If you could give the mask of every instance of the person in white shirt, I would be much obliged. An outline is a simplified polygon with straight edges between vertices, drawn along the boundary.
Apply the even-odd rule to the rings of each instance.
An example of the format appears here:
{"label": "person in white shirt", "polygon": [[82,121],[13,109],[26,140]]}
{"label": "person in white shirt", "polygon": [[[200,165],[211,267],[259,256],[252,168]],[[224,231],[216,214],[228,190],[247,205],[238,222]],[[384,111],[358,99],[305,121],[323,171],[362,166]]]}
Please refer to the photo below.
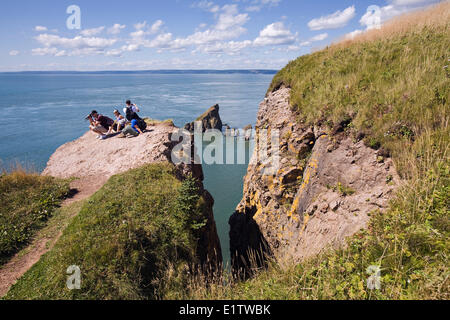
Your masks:
{"label": "person in white shirt", "polygon": [[130,100],[127,100],[126,103],[127,108],[131,108],[132,111],[136,113],[139,113],[140,111],[139,107],[134,104],[132,104]]}
{"label": "person in white shirt", "polygon": [[140,121],[143,120],[139,117],[138,112],[140,112],[140,109],[134,103],[133,105],[129,99],[127,102],[126,100],[126,106],[123,111],[124,111],[126,119],[130,122],[134,119]]}
{"label": "person in white shirt", "polygon": [[108,134],[114,133],[113,132],[113,131],[117,133],[122,131],[126,126],[127,120],[124,116],[122,116],[118,110],[114,110],[114,115],[116,119],[114,122],[114,123],[110,128]]}

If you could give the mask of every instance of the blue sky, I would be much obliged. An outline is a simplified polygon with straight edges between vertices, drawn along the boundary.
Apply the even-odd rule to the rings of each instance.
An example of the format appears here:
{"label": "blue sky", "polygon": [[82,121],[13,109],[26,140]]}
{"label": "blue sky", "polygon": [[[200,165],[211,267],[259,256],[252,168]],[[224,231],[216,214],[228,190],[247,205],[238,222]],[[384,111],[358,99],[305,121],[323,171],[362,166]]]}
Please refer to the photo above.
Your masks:
{"label": "blue sky", "polygon": [[[15,0],[2,3],[0,15],[0,71],[71,70],[85,71],[92,70],[206,69],[279,69],[292,59],[327,45],[343,37],[348,37],[374,27],[377,21],[383,22],[397,15],[438,2],[438,0],[224,0],[167,0],[163,1],[143,0],[112,1],[100,0],[39,0]],[[65,12],[70,5],[77,5],[81,12],[81,29],[68,30],[66,22],[70,15]]]}

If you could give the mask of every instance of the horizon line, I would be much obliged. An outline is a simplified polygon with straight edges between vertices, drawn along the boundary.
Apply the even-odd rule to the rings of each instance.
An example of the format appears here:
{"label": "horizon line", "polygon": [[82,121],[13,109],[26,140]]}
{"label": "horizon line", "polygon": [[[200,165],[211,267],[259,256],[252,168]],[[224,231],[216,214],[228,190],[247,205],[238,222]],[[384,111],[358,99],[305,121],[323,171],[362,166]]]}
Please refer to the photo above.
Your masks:
{"label": "horizon line", "polygon": [[253,73],[257,72],[264,73],[277,73],[282,69],[149,69],[147,70],[99,70],[93,71],[85,70],[87,71],[69,70],[45,70],[23,71],[0,71],[0,74],[25,73],[82,73],[156,73],[161,72],[165,73],[178,72],[189,72],[204,73],[208,72],[212,73],[239,72]]}

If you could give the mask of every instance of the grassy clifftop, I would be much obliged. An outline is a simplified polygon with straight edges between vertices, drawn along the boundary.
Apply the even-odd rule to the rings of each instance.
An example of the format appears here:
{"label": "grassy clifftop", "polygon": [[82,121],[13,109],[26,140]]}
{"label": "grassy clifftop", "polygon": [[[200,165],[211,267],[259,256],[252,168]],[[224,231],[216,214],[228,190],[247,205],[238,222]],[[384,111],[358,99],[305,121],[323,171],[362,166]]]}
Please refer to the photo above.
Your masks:
{"label": "grassy clifftop", "polygon": [[[380,30],[374,30],[351,41],[346,41],[309,55],[303,56],[288,64],[274,79],[269,93],[283,85],[292,87],[291,105],[301,123],[328,127],[331,135],[336,128],[342,128],[357,141],[363,139],[373,149],[382,149],[379,154],[391,155],[404,182],[386,213],[373,213],[368,229],[349,239],[347,249],[329,252],[298,265],[288,264],[281,266],[275,263],[253,279],[233,285],[205,288],[194,283],[184,297],[216,299],[228,298],[235,299],[449,299],[450,202],[450,168],[449,157],[450,133],[448,125],[450,113],[449,103],[450,73],[450,3],[446,2],[428,10],[399,18],[387,24]],[[377,266],[381,272],[381,290],[369,290],[366,283],[370,275],[369,266]]]}
{"label": "grassy clifftop", "polygon": [[423,134],[447,126],[449,100],[450,54],[448,49],[450,45],[449,29],[450,23],[449,2],[433,9],[400,18],[389,23],[380,30],[374,30],[351,41],[345,41],[319,52],[301,57],[290,63],[274,78],[270,91],[282,84],[292,87],[291,105],[299,114],[298,120],[307,123],[321,123],[332,127],[340,123],[350,123],[349,129],[360,137],[364,137],[368,145],[377,148],[381,146],[397,155],[404,152],[401,146],[406,142],[414,140]]}
{"label": "grassy clifftop", "polygon": [[[195,182],[192,178],[181,182],[174,176],[174,167],[169,164],[152,164],[112,177],[105,186],[86,202],[79,213],[64,231],[63,235],[52,250],[41,258],[10,290],[6,299],[138,299],[155,299],[163,296],[167,285],[174,281],[181,281],[186,271],[196,260],[196,230],[202,227],[204,222],[201,213],[202,202]],[[66,286],[67,267],[77,265],[81,271],[81,290],[68,290]]]}

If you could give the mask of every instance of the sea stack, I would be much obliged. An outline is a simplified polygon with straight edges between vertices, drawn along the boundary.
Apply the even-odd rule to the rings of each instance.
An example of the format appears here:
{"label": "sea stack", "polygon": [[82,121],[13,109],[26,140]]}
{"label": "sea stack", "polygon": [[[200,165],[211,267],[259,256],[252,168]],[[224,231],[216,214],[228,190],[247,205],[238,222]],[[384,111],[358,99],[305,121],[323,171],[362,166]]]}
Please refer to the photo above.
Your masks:
{"label": "sea stack", "polygon": [[222,131],[223,124],[219,114],[219,105],[217,104],[210,108],[193,122],[186,124],[184,128],[189,131],[193,132],[195,128],[195,122],[202,122],[202,131],[205,132],[206,130],[215,129],[221,131]]}

